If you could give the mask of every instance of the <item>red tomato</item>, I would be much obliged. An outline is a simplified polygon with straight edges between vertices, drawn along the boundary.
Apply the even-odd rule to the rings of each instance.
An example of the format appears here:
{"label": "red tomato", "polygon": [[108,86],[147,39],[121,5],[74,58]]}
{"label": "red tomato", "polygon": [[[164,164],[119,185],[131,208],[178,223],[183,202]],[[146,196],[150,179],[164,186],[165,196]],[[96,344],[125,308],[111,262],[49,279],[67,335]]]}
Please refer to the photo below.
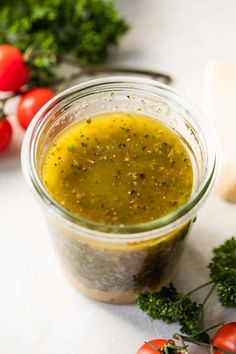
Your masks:
{"label": "red tomato", "polygon": [[19,102],[17,109],[17,117],[20,124],[26,130],[28,126],[34,116],[42,106],[54,96],[54,92],[50,89],[42,87],[38,87],[40,88],[34,88],[23,94]]}
{"label": "red tomato", "polygon": [[164,349],[163,348],[165,344],[170,344],[174,345],[174,342],[169,340],[163,339],[155,339],[150,341],[149,341],[141,346],[138,350],[136,354],[157,354],[158,352],[158,351],[147,344],[148,343],[149,343],[155,346],[160,349]]}
{"label": "red tomato", "polygon": [[0,121],[0,153],[4,151],[8,146],[11,140],[12,134],[12,127],[9,121],[5,118],[1,120]]}
{"label": "red tomato", "polygon": [[24,64],[23,60],[23,56],[21,52],[16,48],[10,45],[0,45],[0,91],[17,91],[24,85],[28,82],[29,78],[29,72],[28,67]]}
{"label": "red tomato", "polygon": [[[214,337],[212,341],[213,346],[215,346],[221,349],[230,351],[236,353],[236,322],[232,322],[224,325],[219,328]],[[222,354],[222,353],[218,351],[214,351],[215,354]]]}

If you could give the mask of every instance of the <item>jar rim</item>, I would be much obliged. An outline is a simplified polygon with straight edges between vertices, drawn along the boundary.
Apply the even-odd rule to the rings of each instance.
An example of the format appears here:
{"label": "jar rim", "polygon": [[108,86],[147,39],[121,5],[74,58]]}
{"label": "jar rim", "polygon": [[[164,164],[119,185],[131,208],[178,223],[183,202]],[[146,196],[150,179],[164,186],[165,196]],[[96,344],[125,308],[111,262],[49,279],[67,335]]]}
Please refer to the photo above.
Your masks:
{"label": "jar rim", "polygon": [[[176,229],[194,218],[199,207],[203,203],[214,184],[218,169],[218,144],[216,136],[212,127],[205,117],[201,119],[202,115],[185,100],[177,91],[162,83],[149,79],[137,77],[121,76],[114,76],[95,79],[80,83],[67,89],[55,96],[42,107],[37,113],[31,122],[26,132],[23,143],[21,156],[23,173],[30,187],[47,206],[49,210],[71,228],[81,232],[87,236],[92,238],[109,239],[115,242],[123,240],[127,242],[130,241],[145,239],[148,234],[148,239],[153,236],[157,237]],[[138,224],[126,225],[114,225],[98,223],[81,217],[74,214],[55,201],[47,191],[42,182],[36,168],[35,161],[35,147],[36,139],[32,139],[39,131],[45,123],[47,115],[57,102],[61,102],[69,96],[76,93],[81,93],[85,90],[105,85],[130,85],[134,90],[141,87],[144,90],[148,90],[155,94],[156,89],[162,90],[190,113],[192,118],[204,134],[207,153],[207,161],[203,175],[197,189],[183,205],[164,216],[148,222]]]}

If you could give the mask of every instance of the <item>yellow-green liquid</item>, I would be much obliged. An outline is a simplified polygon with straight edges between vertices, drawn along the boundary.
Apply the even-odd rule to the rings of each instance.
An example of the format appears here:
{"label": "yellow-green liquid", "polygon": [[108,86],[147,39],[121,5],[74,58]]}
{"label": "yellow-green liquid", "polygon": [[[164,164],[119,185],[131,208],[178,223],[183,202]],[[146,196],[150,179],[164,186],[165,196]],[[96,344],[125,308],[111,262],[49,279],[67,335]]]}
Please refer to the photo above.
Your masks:
{"label": "yellow-green liquid", "polygon": [[106,224],[118,224],[129,225],[152,221],[165,215],[184,204],[191,195],[193,183],[193,169],[189,154],[179,137],[161,123],[149,117],[134,114],[122,113],[111,113],[91,117],[81,122],[76,123],[62,131],[51,144],[47,150],[43,159],[41,174],[43,182],[50,195],[65,208],[77,215],[96,222]]}

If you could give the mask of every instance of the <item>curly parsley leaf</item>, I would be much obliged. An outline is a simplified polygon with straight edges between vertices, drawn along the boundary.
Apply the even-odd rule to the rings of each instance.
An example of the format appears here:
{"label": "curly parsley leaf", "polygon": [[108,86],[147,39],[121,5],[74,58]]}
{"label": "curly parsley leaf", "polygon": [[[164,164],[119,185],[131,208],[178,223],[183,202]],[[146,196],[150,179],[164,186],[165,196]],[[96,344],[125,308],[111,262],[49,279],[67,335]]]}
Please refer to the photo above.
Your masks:
{"label": "curly parsley leaf", "polygon": [[[164,287],[158,292],[150,293],[152,292],[139,293],[137,296],[137,302],[141,310],[147,313],[152,319],[159,319],[169,323],[178,321],[181,326],[181,332],[185,333],[205,342],[209,342],[209,335],[204,331],[203,316],[203,309],[212,292],[216,289],[219,299],[222,305],[228,307],[236,307],[236,241],[235,237],[232,237],[219,246],[213,249],[213,256],[208,266],[211,280],[186,293],[181,293],[177,291],[175,287],[171,283],[168,287]],[[211,284],[214,284],[201,304],[191,300],[190,295],[196,291]]]}
{"label": "curly parsley leaf", "polygon": [[98,0],[49,0],[45,1],[35,0],[15,0],[4,4],[0,9],[0,43],[7,43],[15,46],[24,52],[28,47],[33,45],[37,50],[35,57],[32,60],[32,64],[37,76],[43,78],[53,74],[53,70],[58,59],[63,55],[71,54],[85,62],[92,63],[100,63],[106,58],[110,46],[117,45],[119,39],[128,30],[128,25],[113,5],[112,1]]}
{"label": "curly parsley leaf", "polygon": [[[172,283],[168,287],[164,287],[158,292],[150,293],[152,292],[139,293],[136,299],[140,309],[147,313],[151,318],[156,319],[162,320],[168,323],[179,321],[181,328],[181,332],[191,335],[195,336],[196,334],[204,329],[202,318],[202,313],[203,305],[194,301],[192,301],[188,295],[183,293],[179,293],[176,289]],[[201,340],[208,342],[209,338],[206,333],[202,333]]]}
{"label": "curly parsley leaf", "polygon": [[226,241],[221,245],[213,249],[213,258],[208,266],[210,271],[210,276],[216,285],[217,294],[222,305],[228,307],[236,307],[236,240],[233,236],[232,238]]}

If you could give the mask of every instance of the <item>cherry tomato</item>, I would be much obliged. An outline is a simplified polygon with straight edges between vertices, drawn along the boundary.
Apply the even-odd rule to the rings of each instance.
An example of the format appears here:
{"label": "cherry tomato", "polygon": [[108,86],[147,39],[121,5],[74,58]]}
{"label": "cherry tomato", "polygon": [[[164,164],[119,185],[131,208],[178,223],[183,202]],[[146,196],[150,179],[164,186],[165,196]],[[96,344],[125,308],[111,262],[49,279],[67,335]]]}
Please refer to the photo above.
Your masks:
{"label": "cherry tomato", "polygon": [[17,91],[24,85],[28,82],[29,78],[29,70],[23,61],[23,56],[21,52],[13,46],[9,45],[0,45],[0,91]]}
{"label": "cherry tomato", "polygon": [[164,349],[163,348],[165,344],[170,344],[174,345],[174,342],[169,340],[163,339],[153,339],[155,340],[151,340],[141,346],[138,350],[136,354],[157,354],[158,352],[157,350],[148,345],[149,344],[151,344],[155,346],[160,349]]}
{"label": "cherry tomato", "polygon": [[[232,322],[224,325],[219,328],[214,337],[212,341],[213,346],[215,346],[221,349],[231,351],[236,353],[236,322]],[[222,354],[222,353],[218,351],[214,351],[215,354]]]}
{"label": "cherry tomato", "polygon": [[5,119],[0,120],[0,153],[4,151],[8,146],[11,140],[12,134],[12,127],[10,123],[7,119],[8,118],[3,118]]}
{"label": "cherry tomato", "polygon": [[34,88],[23,94],[19,102],[17,109],[17,117],[20,124],[26,130],[28,126],[34,116],[43,105],[50,99],[54,96],[54,92],[50,89],[42,87],[38,87],[40,88]]}

